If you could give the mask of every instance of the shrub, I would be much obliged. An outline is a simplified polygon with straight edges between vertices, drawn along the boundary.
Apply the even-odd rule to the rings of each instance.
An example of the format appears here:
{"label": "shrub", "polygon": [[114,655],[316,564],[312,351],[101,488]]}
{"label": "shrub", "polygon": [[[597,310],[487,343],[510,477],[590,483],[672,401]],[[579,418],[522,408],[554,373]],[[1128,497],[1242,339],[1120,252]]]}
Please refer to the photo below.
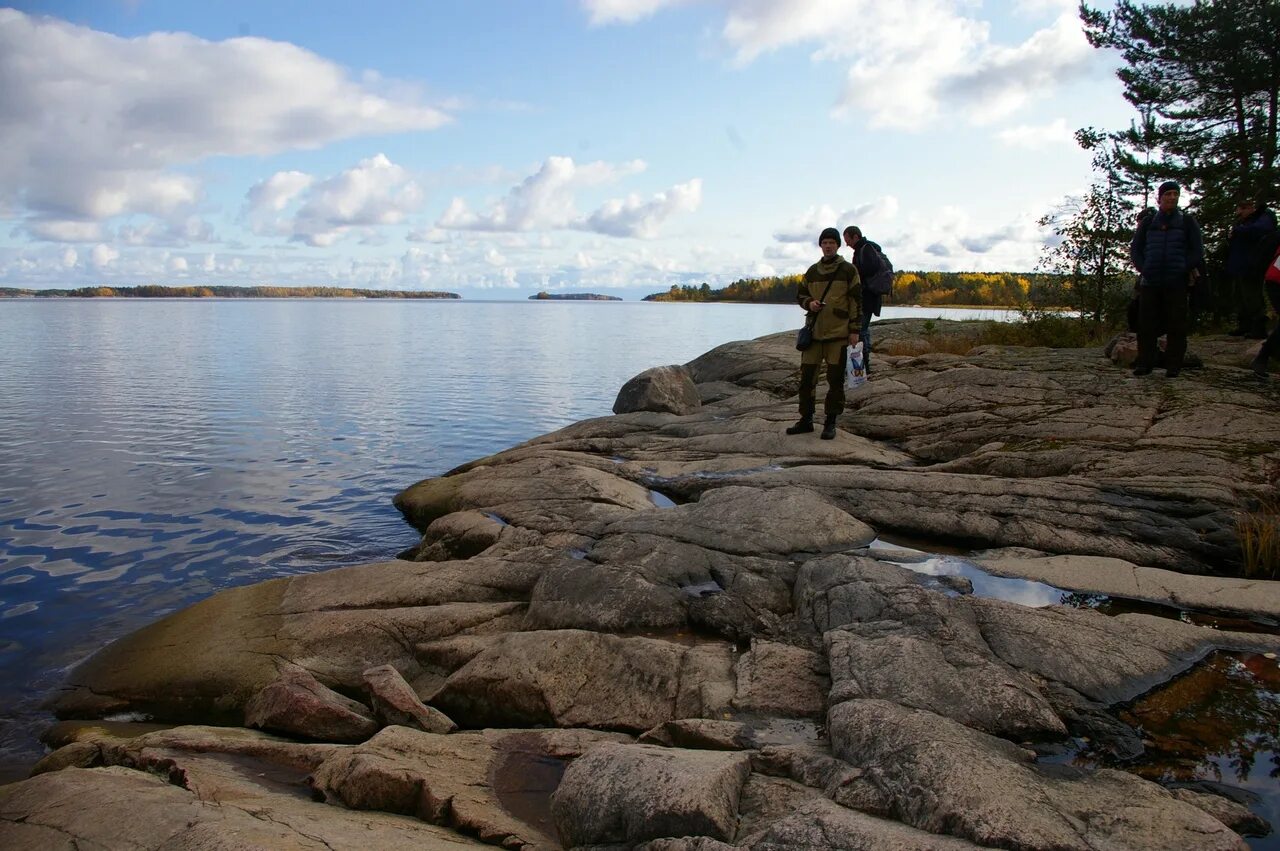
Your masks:
{"label": "shrub", "polygon": [[1244,573],[1248,578],[1280,579],[1280,500],[1264,500],[1257,511],[1243,512],[1237,518],[1236,529],[1243,556]]}

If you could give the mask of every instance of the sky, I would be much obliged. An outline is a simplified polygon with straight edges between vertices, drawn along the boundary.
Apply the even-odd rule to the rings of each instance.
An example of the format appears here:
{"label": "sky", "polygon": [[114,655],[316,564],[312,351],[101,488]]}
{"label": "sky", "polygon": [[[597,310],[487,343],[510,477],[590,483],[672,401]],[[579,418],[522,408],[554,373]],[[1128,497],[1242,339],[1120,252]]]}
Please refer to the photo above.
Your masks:
{"label": "sky", "polygon": [[802,272],[819,254],[816,238],[823,227],[857,225],[903,270],[1030,271],[1048,235],[1036,220],[1089,185],[1090,162],[1071,137],[1079,127],[1125,128],[1133,116],[1114,74],[1117,58],[1087,45],[1072,0],[437,0],[418,2],[65,0],[0,7],[0,287],[166,284],[332,286],[451,291],[472,299],[513,299],[539,292],[599,292],[632,299],[679,284],[722,286],[739,278]]}

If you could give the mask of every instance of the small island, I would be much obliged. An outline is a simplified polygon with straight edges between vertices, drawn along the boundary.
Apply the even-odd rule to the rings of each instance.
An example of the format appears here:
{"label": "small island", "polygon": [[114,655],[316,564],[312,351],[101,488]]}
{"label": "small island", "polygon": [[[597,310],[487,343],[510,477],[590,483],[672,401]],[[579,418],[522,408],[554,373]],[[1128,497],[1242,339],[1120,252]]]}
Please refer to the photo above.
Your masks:
{"label": "small island", "polygon": [[378,290],[336,287],[219,286],[197,285],[181,287],[153,285],[118,287],[97,286],[72,289],[34,289],[0,288],[0,298],[254,298],[359,298],[424,299],[461,299],[460,294],[440,291],[422,291]]}
{"label": "small island", "polygon": [[601,301],[622,301],[621,297],[604,295],[592,293],[577,293],[551,294],[545,291],[541,291],[536,294],[528,297],[531,300],[578,300]]}

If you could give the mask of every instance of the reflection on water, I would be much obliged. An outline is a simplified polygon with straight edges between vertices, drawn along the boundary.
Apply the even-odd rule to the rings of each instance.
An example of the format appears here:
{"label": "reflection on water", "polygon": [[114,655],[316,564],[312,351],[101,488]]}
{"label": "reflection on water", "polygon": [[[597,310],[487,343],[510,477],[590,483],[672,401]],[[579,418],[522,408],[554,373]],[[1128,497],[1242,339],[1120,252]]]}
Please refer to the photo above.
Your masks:
{"label": "reflection on water", "polygon": [[[1192,670],[1121,708],[1118,716],[1143,736],[1144,756],[1118,766],[1162,784],[1204,780],[1219,782],[1247,790],[1257,797],[1250,809],[1280,828],[1280,663],[1273,654],[1234,653],[1221,652],[1212,654]],[[1113,764],[1102,743],[1086,743],[1067,760],[1075,765],[1092,767]],[[1254,849],[1280,849],[1280,837],[1273,833],[1267,838],[1250,842]]]}
{"label": "reflection on water", "polygon": [[[947,576],[963,577],[971,583],[973,595],[996,599],[1036,608],[1061,604],[1072,595],[1062,589],[1035,581],[994,576],[967,559],[956,555],[931,553],[893,544],[877,539],[868,546],[879,553],[877,557],[921,574],[934,577]],[[944,587],[943,590],[951,596],[958,595],[957,591]]]}

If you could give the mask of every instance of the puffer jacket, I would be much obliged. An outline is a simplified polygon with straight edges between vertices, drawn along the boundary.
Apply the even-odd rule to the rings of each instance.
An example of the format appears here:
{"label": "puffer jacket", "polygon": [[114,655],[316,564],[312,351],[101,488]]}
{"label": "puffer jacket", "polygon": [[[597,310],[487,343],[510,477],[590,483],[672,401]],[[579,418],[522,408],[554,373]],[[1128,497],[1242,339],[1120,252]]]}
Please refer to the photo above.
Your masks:
{"label": "puffer jacket", "polygon": [[850,263],[838,255],[829,261],[821,260],[808,269],[798,288],[797,302],[804,309],[812,299],[824,300],[826,306],[818,312],[814,325],[814,339],[818,342],[846,340],[851,333],[859,333],[861,328],[861,283],[857,269]]}
{"label": "puffer jacket", "polygon": [[1263,207],[1233,226],[1228,241],[1228,254],[1226,268],[1227,274],[1238,279],[1253,274],[1256,270],[1253,261],[1254,249],[1262,238],[1276,229],[1276,218],[1270,210]]}
{"label": "puffer jacket", "polygon": [[1168,214],[1159,212],[1138,227],[1131,244],[1131,260],[1142,275],[1142,287],[1185,287],[1189,285],[1190,272],[1204,261],[1204,253],[1201,232],[1195,218],[1180,209]]}

